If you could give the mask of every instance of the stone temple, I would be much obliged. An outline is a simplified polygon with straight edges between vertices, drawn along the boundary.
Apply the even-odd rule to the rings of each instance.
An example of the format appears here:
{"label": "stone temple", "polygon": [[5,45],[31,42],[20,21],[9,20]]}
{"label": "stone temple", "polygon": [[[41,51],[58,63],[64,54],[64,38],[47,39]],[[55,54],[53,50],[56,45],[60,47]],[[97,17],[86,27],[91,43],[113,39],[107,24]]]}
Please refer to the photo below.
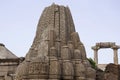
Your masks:
{"label": "stone temple", "polygon": [[34,39],[33,43],[25,58],[25,59],[18,67],[16,71],[15,78],[15,80],[95,80],[96,75],[95,71],[91,66],[86,57],[86,52],[83,44],[80,40],[78,33],[75,31],[75,27],[73,21],[70,11],[68,7],[61,6],[54,4],[53,4],[50,6],[45,8],[38,23],[37,28],[36,35]]}
{"label": "stone temple", "polygon": [[[0,43],[0,80],[120,80],[120,66],[118,63],[118,54],[117,52],[119,48],[120,50],[120,46],[115,44],[115,42],[105,42],[95,43],[97,44],[91,48],[94,50],[94,59],[97,65],[97,67],[94,62],[89,60],[91,59],[87,59],[86,54],[85,48],[83,44],[80,40],[80,38],[78,34],[75,30],[75,28],[71,14],[69,9],[70,8],[59,5],[53,4],[50,6],[45,8],[38,23],[36,34],[32,45],[25,57],[18,57],[15,55],[9,50],[8,50],[4,44]],[[114,63],[107,64],[104,71],[100,69],[98,62],[98,50],[102,48],[109,48],[113,49],[114,55]],[[103,69],[103,65],[102,63],[102,67]]]}
{"label": "stone temple", "polygon": [[14,80],[14,76],[16,75],[14,75],[16,70],[18,66],[24,59],[25,58],[20,57],[22,58],[20,58],[15,55],[9,50],[8,50],[4,44],[0,43],[0,80]]}

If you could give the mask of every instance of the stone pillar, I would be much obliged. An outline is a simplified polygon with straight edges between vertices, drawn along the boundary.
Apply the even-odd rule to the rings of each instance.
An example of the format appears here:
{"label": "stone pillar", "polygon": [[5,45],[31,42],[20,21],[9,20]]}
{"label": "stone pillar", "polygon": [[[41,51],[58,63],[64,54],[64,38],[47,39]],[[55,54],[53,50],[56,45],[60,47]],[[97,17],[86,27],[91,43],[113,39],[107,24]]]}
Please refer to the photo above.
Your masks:
{"label": "stone pillar", "polygon": [[118,64],[118,52],[117,54],[118,49],[114,49],[114,64]]}
{"label": "stone pillar", "polygon": [[94,60],[97,65],[98,63],[98,50],[99,48],[95,46],[91,48],[94,50]]}
{"label": "stone pillar", "polygon": [[96,63],[97,65],[98,63],[98,50],[96,48],[94,51],[94,60]]}
{"label": "stone pillar", "polygon": [[117,46],[113,46],[112,48],[114,52],[114,64],[118,64],[118,51],[119,47]]}

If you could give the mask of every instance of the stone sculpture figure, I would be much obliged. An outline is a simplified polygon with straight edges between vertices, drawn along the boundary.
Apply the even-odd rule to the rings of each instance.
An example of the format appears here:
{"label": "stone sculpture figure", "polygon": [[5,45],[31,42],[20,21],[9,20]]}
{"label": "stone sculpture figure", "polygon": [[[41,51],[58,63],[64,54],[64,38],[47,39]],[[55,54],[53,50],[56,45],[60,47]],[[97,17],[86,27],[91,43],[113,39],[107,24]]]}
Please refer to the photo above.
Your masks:
{"label": "stone sculpture figure", "polygon": [[91,67],[88,61],[87,62],[86,54],[84,46],[80,40],[78,33],[75,30],[75,29],[72,17],[70,11],[68,7],[61,6],[54,4],[53,4],[50,6],[45,8],[38,23],[36,34],[32,45],[28,53],[27,54],[24,62],[20,64],[18,68],[17,68],[15,80],[95,80],[95,70],[91,68]]}

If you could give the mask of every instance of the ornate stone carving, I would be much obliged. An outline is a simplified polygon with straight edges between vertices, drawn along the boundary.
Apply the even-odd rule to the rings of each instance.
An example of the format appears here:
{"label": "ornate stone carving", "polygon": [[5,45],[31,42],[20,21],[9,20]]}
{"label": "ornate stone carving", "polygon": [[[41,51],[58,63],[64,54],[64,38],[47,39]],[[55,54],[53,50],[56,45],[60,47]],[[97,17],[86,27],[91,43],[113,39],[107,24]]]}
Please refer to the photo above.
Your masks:
{"label": "ornate stone carving", "polygon": [[47,74],[48,70],[48,66],[47,63],[42,62],[44,63],[40,62],[32,62],[31,64],[30,62],[29,69],[29,74]]}
{"label": "ornate stone carving", "polygon": [[[29,62],[28,66],[27,66],[24,64],[18,65],[21,66],[25,66],[27,67],[21,67],[23,68],[18,67],[18,69],[16,73],[21,73],[21,75],[17,74],[16,75],[16,80],[85,80],[87,79],[85,70],[86,68],[91,66],[85,66],[89,63],[85,64],[84,65],[84,60],[87,60],[86,55],[85,48],[81,41],[77,32],[75,32],[75,28],[74,25],[70,11],[68,7],[61,6],[54,4],[49,7],[46,7],[42,14],[38,24],[36,35],[34,39],[33,43],[29,51],[26,56],[25,63]],[[22,73],[21,71],[26,69],[29,72],[25,72],[25,76],[24,74],[24,70]],[[95,74],[91,69],[92,76],[94,74]],[[95,77],[91,77],[89,78],[95,79]]]}
{"label": "ornate stone carving", "polygon": [[73,75],[74,77],[74,71],[73,64],[69,61],[64,61],[63,64],[63,69],[62,73],[63,77],[64,80],[73,80],[74,79]]}
{"label": "ornate stone carving", "polygon": [[75,49],[74,52],[74,56],[73,54],[74,58],[75,59],[82,59],[82,55],[79,49]]}
{"label": "ornate stone carving", "polygon": [[51,79],[59,79],[61,74],[61,66],[59,61],[57,60],[50,60],[50,64],[49,77]]}
{"label": "ornate stone carving", "polygon": [[68,46],[63,46],[61,50],[61,58],[64,60],[70,60],[71,58],[70,51]]}

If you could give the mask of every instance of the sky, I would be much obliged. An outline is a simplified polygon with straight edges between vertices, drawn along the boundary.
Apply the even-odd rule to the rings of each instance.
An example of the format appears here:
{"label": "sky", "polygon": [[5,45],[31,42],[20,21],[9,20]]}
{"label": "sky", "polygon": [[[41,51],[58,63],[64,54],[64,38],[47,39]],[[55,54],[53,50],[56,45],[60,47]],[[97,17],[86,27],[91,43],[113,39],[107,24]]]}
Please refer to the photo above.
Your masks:
{"label": "sky", "polygon": [[[53,3],[59,4],[60,5],[69,6],[69,7],[71,11],[75,26],[76,30],[79,34],[80,38],[84,45],[86,50],[87,56],[89,58],[93,58],[93,51],[90,46],[94,46],[96,42],[116,42],[117,45],[120,45],[120,0],[0,0],[0,43],[2,43],[12,52],[19,57],[24,57],[28,51],[32,44],[33,40],[35,36],[38,21],[45,7],[49,6]],[[107,49],[101,49],[98,51],[99,59],[99,63],[109,63],[113,62],[113,50],[109,48]],[[120,50],[118,50],[118,54],[119,62],[120,64]]]}

